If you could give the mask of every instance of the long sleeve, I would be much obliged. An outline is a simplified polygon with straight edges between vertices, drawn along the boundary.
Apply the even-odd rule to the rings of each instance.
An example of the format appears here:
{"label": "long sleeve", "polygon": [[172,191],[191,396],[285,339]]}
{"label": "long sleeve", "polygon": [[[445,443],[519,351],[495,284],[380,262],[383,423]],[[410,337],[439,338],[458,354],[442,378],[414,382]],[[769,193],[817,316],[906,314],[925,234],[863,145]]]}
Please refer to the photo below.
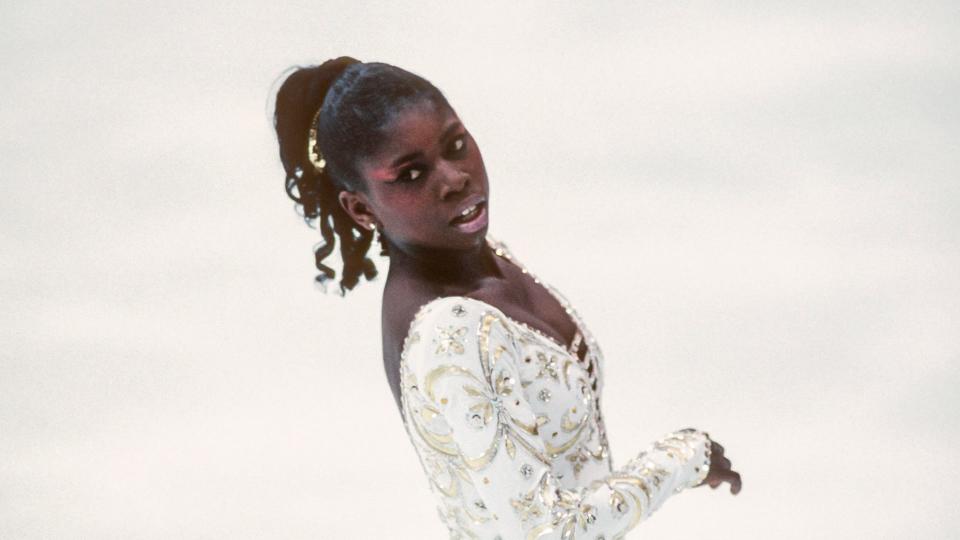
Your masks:
{"label": "long sleeve", "polygon": [[[667,435],[611,474],[593,478],[578,487],[564,487],[554,472],[555,453],[550,451],[549,436],[540,429],[551,421],[548,414],[535,410],[528,395],[529,381],[522,375],[523,353],[514,334],[511,319],[489,304],[462,297],[445,297],[427,304],[411,325],[401,360],[401,380],[405,423],[435,493],[442,501],[440,512],[453,537],[556,539],[588,538],[592,540],[620,538],[659,507],[672,494],[702,482],[709,465],[710,440],[702,431],[684,430]],[[556,379],[579,398],[584,409],[594,402],[588,385],[577,386],[575,372],[568,369]],[[577,428],[570,412],[574,407],[557,412],[572,430]]]}

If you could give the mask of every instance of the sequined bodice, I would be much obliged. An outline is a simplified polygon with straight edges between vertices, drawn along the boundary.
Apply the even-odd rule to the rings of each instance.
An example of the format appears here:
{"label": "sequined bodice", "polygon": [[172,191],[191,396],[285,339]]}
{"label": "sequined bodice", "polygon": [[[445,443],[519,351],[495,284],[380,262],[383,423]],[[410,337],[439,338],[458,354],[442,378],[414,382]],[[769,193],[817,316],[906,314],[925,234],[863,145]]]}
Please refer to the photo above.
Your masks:
{"label": "sequined bodice", "polygon": [[[602,533],[594,524],[601,517],[609,518],[610,530],[625,532],[637,522],[633,519],[654,508],[653,481],[659,486],[673,477],[663,462],[628,463],[628,467],[646,466],[646,481],[632,478],[633,468],[618,482],[612,480],[611,463],[600,407],[602,356],[598,346],[569,302],[549,285],[543,284],[575,322],[579,332],[569,348],[531,327],[514,320],[492,305],[463,296],[440,297],[422,306],[411,323],[400,358],[403,420],[437,499],[440,516],[454,538],[520,538],[521,530],[530,538],[552,537],[575,538],[576,528]],[[702,440],[691,434],[679,436],[673,455],[688,457],[682,464],[703,463]],[[516,262],[504,244],[488,239],[497,254]],[[602,499],[605,504],[585,503],[586,495]],[[691,478],[679,477],[677,488]]]}

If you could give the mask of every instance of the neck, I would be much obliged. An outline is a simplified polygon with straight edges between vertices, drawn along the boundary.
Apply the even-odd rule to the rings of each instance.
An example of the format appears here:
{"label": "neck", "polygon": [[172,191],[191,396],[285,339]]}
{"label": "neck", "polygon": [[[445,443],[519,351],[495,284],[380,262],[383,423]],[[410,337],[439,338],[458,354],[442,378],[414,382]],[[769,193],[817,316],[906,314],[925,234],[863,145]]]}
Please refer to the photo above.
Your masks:
{"label": "neck", "polygon": [[404,275],[430,284],[437,287],[447,294],[462,294],[478,289],[485,280],[502,278],[503,274],[498,265],[495,256],[485,240],[475,247],[464,250],[445,249],[394,243],[385,236],[390,259],[390,275]]}

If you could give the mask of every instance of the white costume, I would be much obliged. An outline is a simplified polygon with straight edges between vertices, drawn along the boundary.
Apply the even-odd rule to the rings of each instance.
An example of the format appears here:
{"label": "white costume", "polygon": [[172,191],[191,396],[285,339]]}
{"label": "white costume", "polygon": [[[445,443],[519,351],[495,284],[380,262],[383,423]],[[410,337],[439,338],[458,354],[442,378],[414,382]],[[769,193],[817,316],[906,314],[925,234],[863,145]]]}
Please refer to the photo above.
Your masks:
{"label": "white costume", "polygon": [[[403,420],[438,502],[439,512],[453,539],[619,539],[662,504],[669,495],[702,482],[709,469],[710,439],[702,432],[689,429],[670,434],[613,471],[598,400],[602,389],[602,358],[600,350],[572,307],[555,289],[543,283],[576,322],[578,334],[567,347],[482,301],[464,297],[441,297],[423,305],[411,323],[400,360]],[[514,262],[505,244],[488,239],[496,254]]]}

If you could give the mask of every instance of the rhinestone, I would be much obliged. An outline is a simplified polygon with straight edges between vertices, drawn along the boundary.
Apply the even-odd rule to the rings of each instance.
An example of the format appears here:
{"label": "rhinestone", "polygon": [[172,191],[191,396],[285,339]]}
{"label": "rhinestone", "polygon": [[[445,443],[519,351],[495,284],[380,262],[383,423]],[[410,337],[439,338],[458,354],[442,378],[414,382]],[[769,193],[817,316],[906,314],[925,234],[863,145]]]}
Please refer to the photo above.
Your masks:
{"label": "rhinestone", "polygon": [[520,470],[520,474],[525,478],[529,478],[532,474],[533,473],[533,469],[530,465],[525,463],[521,466]]}
{"label": "rhinestone", "polygon": [[544,388],[540,391],[538,395],[539,399],[543,402],[547,402],[551,399],[552,395],[549,389]]}
{"label": "rhinestone", "polygon": [[479,500],[473,502],[478,509],[485,510],[486,508],[485,504],[483,501]]}
{"label": "rhinestone", "polygon": [[479,428],[483,427],[483,417],[478,413],[468,413],[467,417],[469,423],[471,427],[479,429]]}

